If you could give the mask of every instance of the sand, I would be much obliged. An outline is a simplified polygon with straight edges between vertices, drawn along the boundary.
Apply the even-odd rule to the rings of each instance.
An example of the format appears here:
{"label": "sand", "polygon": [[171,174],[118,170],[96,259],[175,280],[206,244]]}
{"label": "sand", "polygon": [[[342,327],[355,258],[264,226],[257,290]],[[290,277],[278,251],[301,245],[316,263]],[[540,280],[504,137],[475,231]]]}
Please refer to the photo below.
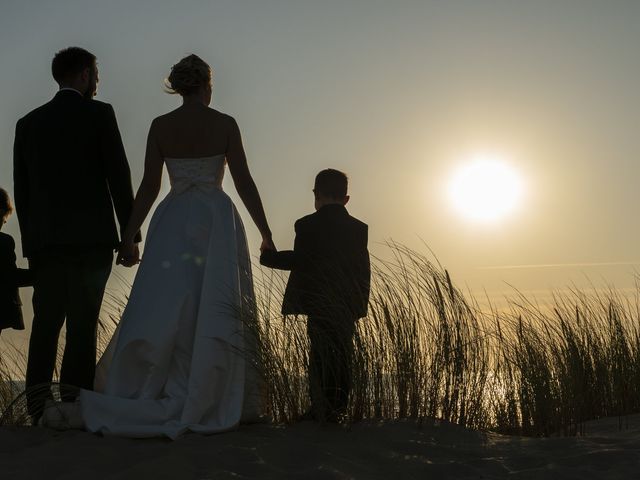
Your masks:
{"label": "sand", "polygon": [[640,415],[627,417],[627,427],[619,430],[617,418],[589,422],[584,437],[525,438],[470,431],[451,424],[418,423],[414,421],[368,422],[347,427],[304,422],[289,426],[255,425],[245,426],[234,432],[210,436],[187,435],[174,442],[160,439],[138,440],[98,436],[79,431],[57,432],[42,428],[0,428],[0,478],[13,480],[22,479],[236,479],[249,478],[272,479],[300,478],[319,479],[482,479],[505,478],[530,479],[640,479]]}

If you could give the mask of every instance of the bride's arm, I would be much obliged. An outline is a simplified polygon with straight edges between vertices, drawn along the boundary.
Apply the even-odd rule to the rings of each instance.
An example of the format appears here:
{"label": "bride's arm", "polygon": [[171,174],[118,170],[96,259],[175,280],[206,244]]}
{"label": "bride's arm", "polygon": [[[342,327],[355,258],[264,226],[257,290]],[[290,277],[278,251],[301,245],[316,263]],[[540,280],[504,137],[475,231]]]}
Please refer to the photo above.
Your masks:
{"label": "bride's arm", "polygon": [[134,241],[135,235],[140,229],[159,193],[161,185],[163,162],[162,156],[156,140],[154,124],[152,123],[148,134],[145,161],[144,173],[142,181],[136,195],[129,221],[122,237],[122,244],[117,263],[121,263],[127,266],[137,263],[138,259],[137,248]]}
{"label": "bride's arm", "polygon": [[235,187],[241,199],[262,236],[262,241],[261,250],[276,250],[272,240],[272,234],[268,224],[264,210],[258,190],[253,180],[248,167],[239,128],[234,119],[231,119],[230,131],[226,155],[228,166],[234,182]]}

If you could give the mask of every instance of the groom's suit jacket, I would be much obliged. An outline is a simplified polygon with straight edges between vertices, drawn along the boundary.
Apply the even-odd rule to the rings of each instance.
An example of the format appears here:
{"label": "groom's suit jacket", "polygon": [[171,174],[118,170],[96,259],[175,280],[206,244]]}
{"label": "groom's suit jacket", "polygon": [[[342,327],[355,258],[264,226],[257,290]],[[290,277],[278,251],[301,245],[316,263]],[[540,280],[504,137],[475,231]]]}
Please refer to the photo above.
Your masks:
{"label": "groom's suit jacket", "polygon": [[295,224],[296,234],[293,251],[264,251],[260,259],[261,264],[269,267],[291,271],[284,295],[282,310],[282,314],[305,314],[311,316],[347,317],[354,319],[366,316],[370,286],[370,262],[367,248],[368,236],[368,225],[349,215],[345,207],[341,205],[325,205],[316,212],[300,219]]}
{"label": "groom's suit jacket", "polygon": [[121,232],[125,227],[131,213],[133,198],[130,171],[113,109],[109,104],[83,98],[78,92],[71,90],[60,90],[51,101],[29,113],[17,122],[14,149],[14,198],[21,232],[23,256],[32,258],[62,250],[74,252],[96,249],[116,248],[120,242],[114,215],[114,206]]}

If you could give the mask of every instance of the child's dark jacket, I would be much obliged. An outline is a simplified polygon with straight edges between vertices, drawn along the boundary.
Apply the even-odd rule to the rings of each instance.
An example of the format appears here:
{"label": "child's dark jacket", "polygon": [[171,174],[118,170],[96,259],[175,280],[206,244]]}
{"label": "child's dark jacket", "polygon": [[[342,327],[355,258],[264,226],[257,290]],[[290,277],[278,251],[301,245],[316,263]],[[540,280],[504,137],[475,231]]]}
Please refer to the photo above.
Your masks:
{"label": "child's dark jacket", "polygon": [[30,272],[27,270],[16,268],[15,242],[11,236],[0,232],[0,329],[11,328],[19,330],[24,329],[23,317],[21,308],[22,304],[17,287],[31,285],[32,281]]}
{"label": "child's dark jacket", "polygon": [[370,286],[370,262],[367,248],[368,236],[368,225],[349,215],[345,207],[341,205],[330,204],[322,207],[316,212],[300,219],[295,223],[296,236],[293,251],[264,251],[260,259],[261,264],[269,267],[291,271],[285,292],[282,308],[282,314],[305,314],[311,316],[344,316],[354,319],[366,317]]}

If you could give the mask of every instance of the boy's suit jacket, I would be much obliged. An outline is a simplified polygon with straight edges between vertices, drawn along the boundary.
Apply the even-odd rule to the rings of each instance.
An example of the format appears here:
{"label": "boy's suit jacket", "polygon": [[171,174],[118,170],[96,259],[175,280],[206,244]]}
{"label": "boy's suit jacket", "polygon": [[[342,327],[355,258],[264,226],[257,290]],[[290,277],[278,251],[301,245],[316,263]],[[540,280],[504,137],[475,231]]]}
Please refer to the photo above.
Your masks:
{"label": "boy's suit jacket", "polygon": [[296,237],[293,251],[264,251],[260,258],[261,264],[272,268],[291,270],[283,301],[282,314],[304,314],[312,316],[345,316],[355,319],[366,316],[370,286],[370,262],[367,248],[368,236],[368,225],[349,215],[344,206],[331,204],[321,207],[317,212],[299,219],[295,224]]}
{"label": "boy's suit jacket", "polygon": [[28,270],[18,269],[16,265],[15,247],[15,243],[12,237],[4,233],[0,232],[0,329],[7,328],[22,330],[24,326],[21,308],[22,304],[19,296],[18,287],[23,286],[31,285],[31,275]]}

